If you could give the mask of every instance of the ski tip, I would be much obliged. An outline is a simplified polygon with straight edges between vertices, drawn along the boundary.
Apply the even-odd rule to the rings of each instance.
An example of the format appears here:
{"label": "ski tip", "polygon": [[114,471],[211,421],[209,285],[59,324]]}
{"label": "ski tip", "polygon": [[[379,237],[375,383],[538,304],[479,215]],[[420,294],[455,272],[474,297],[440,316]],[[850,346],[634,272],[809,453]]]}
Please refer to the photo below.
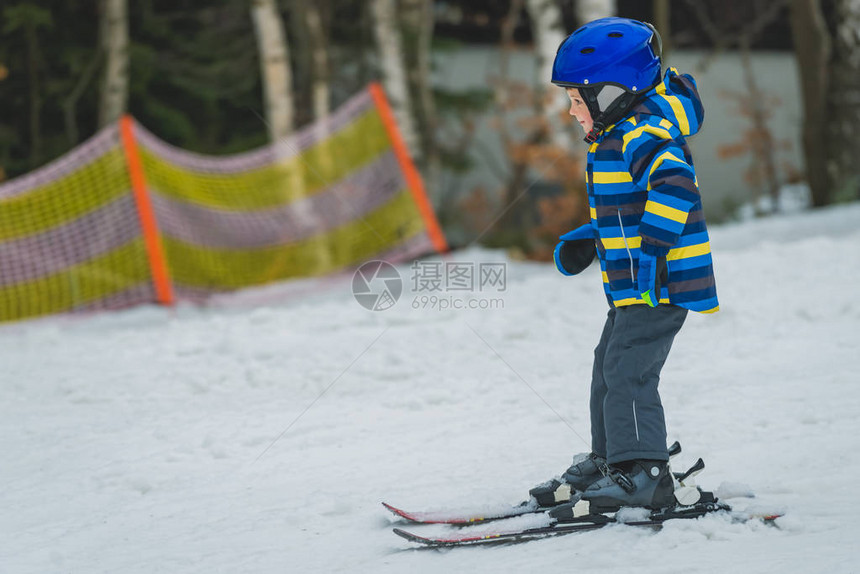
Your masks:
{"label": "ski tip", "polygon": [[411,519],[411,515],[407,512],[392,505],[386,502],[380,503],[389,511],[399,517],[406,519]]}
{"label": "ski tip", "polygon": [[431,539],[425,537],[419,536],[415,534],[398,528],[394,528],[393,531],[395,534],[408,541],[428,545],[434,545],[434,541]]}
{"label": "ski tip", "polygon": [[435,548],[448,547],[456,547],[496,541],[505,537],[506,535],[502,533],[483,535],[454,536],[449,538],[427,538],[399,528],[394,528],[392,532],[408,541]]}
{"label": "ski tip", "polygon": [[432,521],[422,520],[419,516],[414,513],[403,510],[385,502],[380,503],[389,511],[398,517],[410,522],[415,523],[432,523]]}
{"label": "ski tip", "polygon": [[[448,524],[458,526],[462,526],[475,524],[496,519],[492,517],[474,516],[469,515],[461,516],[437,512],[410,512],[396,507],[385,502],[380,503],[389,511],[398,517],[414,524]],[[504,518],[515,515],[500,515],[498,518]]]}

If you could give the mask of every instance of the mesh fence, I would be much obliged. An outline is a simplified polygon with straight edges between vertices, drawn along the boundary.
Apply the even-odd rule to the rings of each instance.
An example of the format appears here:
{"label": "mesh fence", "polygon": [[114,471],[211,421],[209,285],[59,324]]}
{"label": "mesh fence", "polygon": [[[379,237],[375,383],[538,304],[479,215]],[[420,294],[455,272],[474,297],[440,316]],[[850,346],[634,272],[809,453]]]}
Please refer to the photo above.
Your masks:
{"label": "mesh fence", "polygon": [[248,153],[223,157],[201,156],[170,146],[128,118],[104,130],[62,158],[37,171],[0,186],[0,322],[50,314],[122,307],[148,302],[201,301],[213,295],[291,278],[323,275],[349,268],[369,259],[402,260],[446,247],[415,171],[400,140],[379,86],[375,85],[343,105],[325,121],[311,125],[290,138]]}

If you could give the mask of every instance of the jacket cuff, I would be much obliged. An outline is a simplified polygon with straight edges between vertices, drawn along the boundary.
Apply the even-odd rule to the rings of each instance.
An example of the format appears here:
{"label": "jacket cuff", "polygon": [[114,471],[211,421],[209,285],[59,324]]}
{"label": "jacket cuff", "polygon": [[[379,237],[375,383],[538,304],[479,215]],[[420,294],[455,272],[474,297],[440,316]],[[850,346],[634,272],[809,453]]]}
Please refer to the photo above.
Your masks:
{"label": "jacket cuff", "polygon": [[656,257],[665,257],[668,253],[671,248],[655,245],[657,244],[648,243],[643,240],[641,243],[640,250],[644,253]]}

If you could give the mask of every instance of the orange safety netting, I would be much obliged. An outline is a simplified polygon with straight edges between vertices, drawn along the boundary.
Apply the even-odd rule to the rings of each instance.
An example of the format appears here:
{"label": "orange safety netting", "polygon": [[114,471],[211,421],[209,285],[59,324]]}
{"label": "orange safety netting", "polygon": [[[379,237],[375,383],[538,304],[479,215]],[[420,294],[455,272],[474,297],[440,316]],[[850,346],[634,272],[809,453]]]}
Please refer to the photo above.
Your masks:
{"label": "orange safety netting", "polygon": [[225,157],[200,156],[166,144],[127,117],[49,165],[0,186],[0,322],[57,313],[114,308],[149,302],[200,301],[215,294],[295,277],[323,275],[349,268],[369,259],[402,260],[432,251],[445,251],[446,244],[415,169],[407,155],[380,87],[375,84],[337,109],[325,122],[314,123],[287,139],[251,152]]}

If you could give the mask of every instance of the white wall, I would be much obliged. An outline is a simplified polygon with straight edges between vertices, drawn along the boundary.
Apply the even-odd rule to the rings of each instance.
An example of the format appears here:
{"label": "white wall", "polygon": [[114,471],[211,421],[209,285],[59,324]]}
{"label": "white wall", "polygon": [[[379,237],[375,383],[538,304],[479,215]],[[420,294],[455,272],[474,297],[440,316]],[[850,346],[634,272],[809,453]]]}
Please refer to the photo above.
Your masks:
{"label": "white wall", "polygon": [[[752,161],[750,155],[725,161],[718,156],[719,146],[738,142],[750,126],[749,120],[739,114],[737,103],[725,94],[730,91],[737,92],[746,91],[739,55],[728,53],[713,59],[705,71],[698,68],[706,54],[702,52],[686,52],[675,50],[668,64],[695,76],[706,113],[702,131],[690,140],[706,211],[713,216],[723,216],[727,204],[746,202],[752,196],[752,186],[744,180],[744,171]],[[770,125],[775,141],[789,140],[790,150],[776,152],[776,159],[783,178],[782,164],[789,163],[802,172],[803,166],[800,132],[802,116],[796,66],[793,54],[781,52],[758,53],[753,54],[753,65],[761,90],[771,97],[777,97],[780,103],[774,106]],[[499,71],[499,51],[494,47],[465,47],[456,52],[437,56],[434,77],[435,85],[451,89],[489,87]],[[464,177],[446,179],[443,184],[449,189],[456,188],[465,191],[480,183],[493,190],[498,184],[498,177],[493,174],[494,166],[505,165],[497,133],[490,125],[489,116],[480,121],[478,137],[486,154],[476,154],[478,163],[474,172]],[[511,77],[522,82],[536,82],[532,52],[521,50],[511,54],[509,68]],[[487,153],[495,157],[492,161],[486,159]]]}

